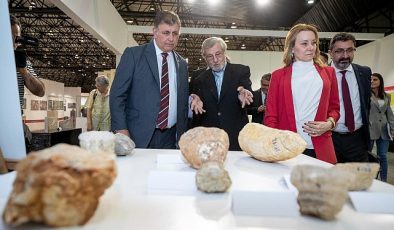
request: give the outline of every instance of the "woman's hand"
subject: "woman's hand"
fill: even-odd
[[[333,126],[332,122],[328,121],[307,121],[303,126],[304,132],[308,133],[311,137],[315,137],[319,136],[333,128]]]

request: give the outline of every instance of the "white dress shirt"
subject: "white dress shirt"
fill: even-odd
[[[359,129],[362,125],[361,107],[360,100],[359,90],[357,81],[354,70],[350,64],[346,70],[346,78],[349,88],[350,95],[354,116],[355,126],[355,130]],[[336,75],[338,84],[338,89],[340,104],[340,117],[338,121],[337,120],[337,125],[334,131],[339,132],[350,132],[345,124],[345,112],[342,91],[342,74],[340,69],[337,69],[333,63],[330,65],[335,68]]]
[[[168,68],[169,84],[169,100],[168,121],[168,127],[166,128],[170,128],[176,124],[177,118],[177,86],[176,75],[175,58],[175,54],[171,51],[167,57]],[[162,55],[163,51],[159,48],[154,40],[156,55],[157,60],[160,84],[161,84],[162,64]]]

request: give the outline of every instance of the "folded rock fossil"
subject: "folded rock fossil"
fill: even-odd
[[[231,186],[231,180],[227,171],[223,168],[223,163],[216,161],[210,161],[203,163],[202,167],[197,171],[196,176],[196,183],[199,190],[209,193],[213,193],[224,192]]]
[[[315,216],[327,220],[334,219],[336,214],[340,212],[347,199],[347,188],[348,174],[342,171],[330,169],[309,165],[296,165],[291,172],[291,182],[297,189],[299,191],[297,200],[302,214]]]
[[[299,134],[289,131],[275,129],[256,123],[248,123],[240,132],[238,138],[241,149],[245,152],[258,160],[271,162],[287,160],[292,158],[298,155],[304,151],[306,147],[306,143]]]
[[[204,162],[214,160],[223,163],[226,158],[229,146],[229,139],[227,134],[224,130],[217,128],[196,127],[187,131],[187,132],[182,135],[179,141],[179,146],[182,153],[187,162],[194,168],[199,169]]]
[[[353,179],[349,180],[347,184],[348,188],[348,190],[352,191],[365,190],[369,188],[372,184],[374,178],[376,178],[378,171],[380,167],[378,163],[339,163],[334,166],[333,167],[334,170],[338,170],[345,171],[343,172],[350,174],[354,174]]]
[[[113,159],[115,155],[107,154],[93,154],[85,150],[78,147],[64,144],[59,144],[53,147],[36,152],[32,152],[23,160],[17,164],[16,169],[17,174],[13,185],[13,189],[3,214],[4,223],[15,226],[28,222],[34,222],[43,223],[53,227],[80,225],[85,224],[91,217],[94,213],[99,203],[99,198],[104,192],[113,182],[116,176],[116,167]]]

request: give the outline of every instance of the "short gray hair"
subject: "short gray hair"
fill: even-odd
[[[204,57],[205,51],[207,49],[212,48],[215,44],[219,43],[221,47],[223,52],[225,53],[227,49],[227,45],[223,39],[219,37],[212,37],[205,39],[202,44],[201,51],[202,56]]]
[[[97,77],[96,78],[95,80],[96,82],[99,86],[108,86],[109,84],[109,80],[106,76],[102,75],[101,75]]]
[[[268,73],[264,74],[261,78],[261,80],[270,81],[271,79],[271,73]]]

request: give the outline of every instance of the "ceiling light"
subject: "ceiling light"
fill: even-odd
[[[259,6],[267,4],[269,1],[270,0],[257,0],[258,5],[261,5]]]
[[[149,10],[151,11],[155,11],[155,7],[154,6],[150,6]]]
[[[246,45],[244,44],[242,44],[241,47],[241,49],[246,49]]]
[[[309,4],[313,4],[314,2],[314,0],[308,0],[307,3]]]
[[[219,3],[221,1],[219,0],[210,0],[209,3],[211,5],[215,5]]]
[[[133,22],[133,20],[128,20],[126,21],[128,24],[132,24]]]
[[[193,3],[195,1],[193,0],[187,0],[189,3]]]

